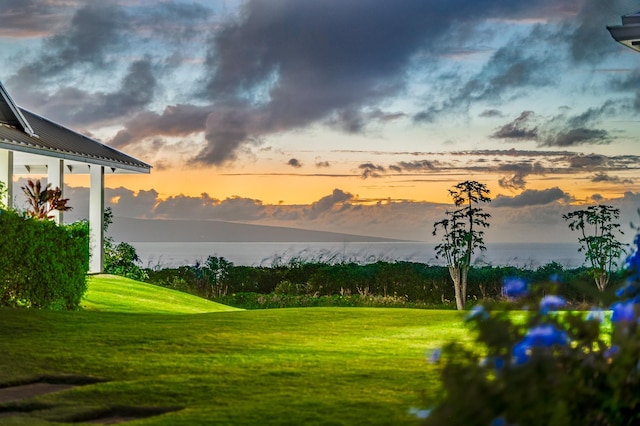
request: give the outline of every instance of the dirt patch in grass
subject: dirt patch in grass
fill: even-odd
[[[108,425],[121,423],[155,416],[183,409],[179,407],[113,407],[106,409],[87,413],[65,420],[70,423],[82,423]]]
[[[97,383],[106,381],[101,379],[86,377],[66,376],[58,377],[42,377],[32,381],[5,385],[0,388],[0,418],[4,418],[39,411],[54,409],[55,406],[29,402],[30,399],[38,396],[66,390],[79,386]],[[146,418],[180,410],[182,407],[131,407],[121,406],[84,412],[71,418],[61,419],[61,423],[83,423],[107,425],[116,424]]]
[[[40,382],[36,383],[0,388],[0,403],[14,402],[50,393],[61,391],[75,387],[77,385],[65,384],[56,384]]]

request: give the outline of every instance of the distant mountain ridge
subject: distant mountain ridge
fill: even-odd
[[[116,217],[108,230],[108,235],[117,241],[138,242],[397,242],[401,240],[341,233],[317,231],[293,228],[208,220],[175,220],[143,219]]]

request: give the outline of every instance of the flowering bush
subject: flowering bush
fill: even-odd
[[[476,334],[476,345],[450,343],[432,355],[430,361],[441,364],[442,388],[429,403],[432,409],[416,411],[427,425],[627,425],[640,424],[640,234],[634,241],[639,248],[627,261],[628,281],[616,294],[621,300],[614,303],[609,312],[595,309],[590,312],[563,311],[565,299],[548,293],[555,283],[532,287],[522,280],[511,278],[504,281],[503,294],[509,302],[475,307],[466,319]]]

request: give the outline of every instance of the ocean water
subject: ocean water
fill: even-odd
[[[192,264],[204,260],[209,256],[223,257],[236,265],[251,266],[270,266],[287,263],[293,259],[308,261],[372,263],[379,260],[390,261],[410,261],[442,266],[444,261],[435,258],[435,244],[415,242],[390,242],[368,243],[355,242],[345,243],[293,243],[271,242],[242,243],[224,242],[132,242],[145,267],[173,267]],[[577,244],[513,243],[487,244],[487,250],[474,256],[473,263],[481,265],[514,266],[534,268],[555,261],[568,268],[574,268],[583,265],[583,255],[579,253]]]

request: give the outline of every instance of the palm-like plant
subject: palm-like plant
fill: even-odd
[[[47,184],[43,190],[40,180],[33,181],[29,179],[26,186],[21,187],[27,199],[28,207],[26,213],[33,218],[42,219],[52,219],[54,216],[49,214],[53,211],[59,211],[63,212],[73,209],[66,203],[70,200],[62,198],[62,191],[58,186],[51,190],[51,184]]]

